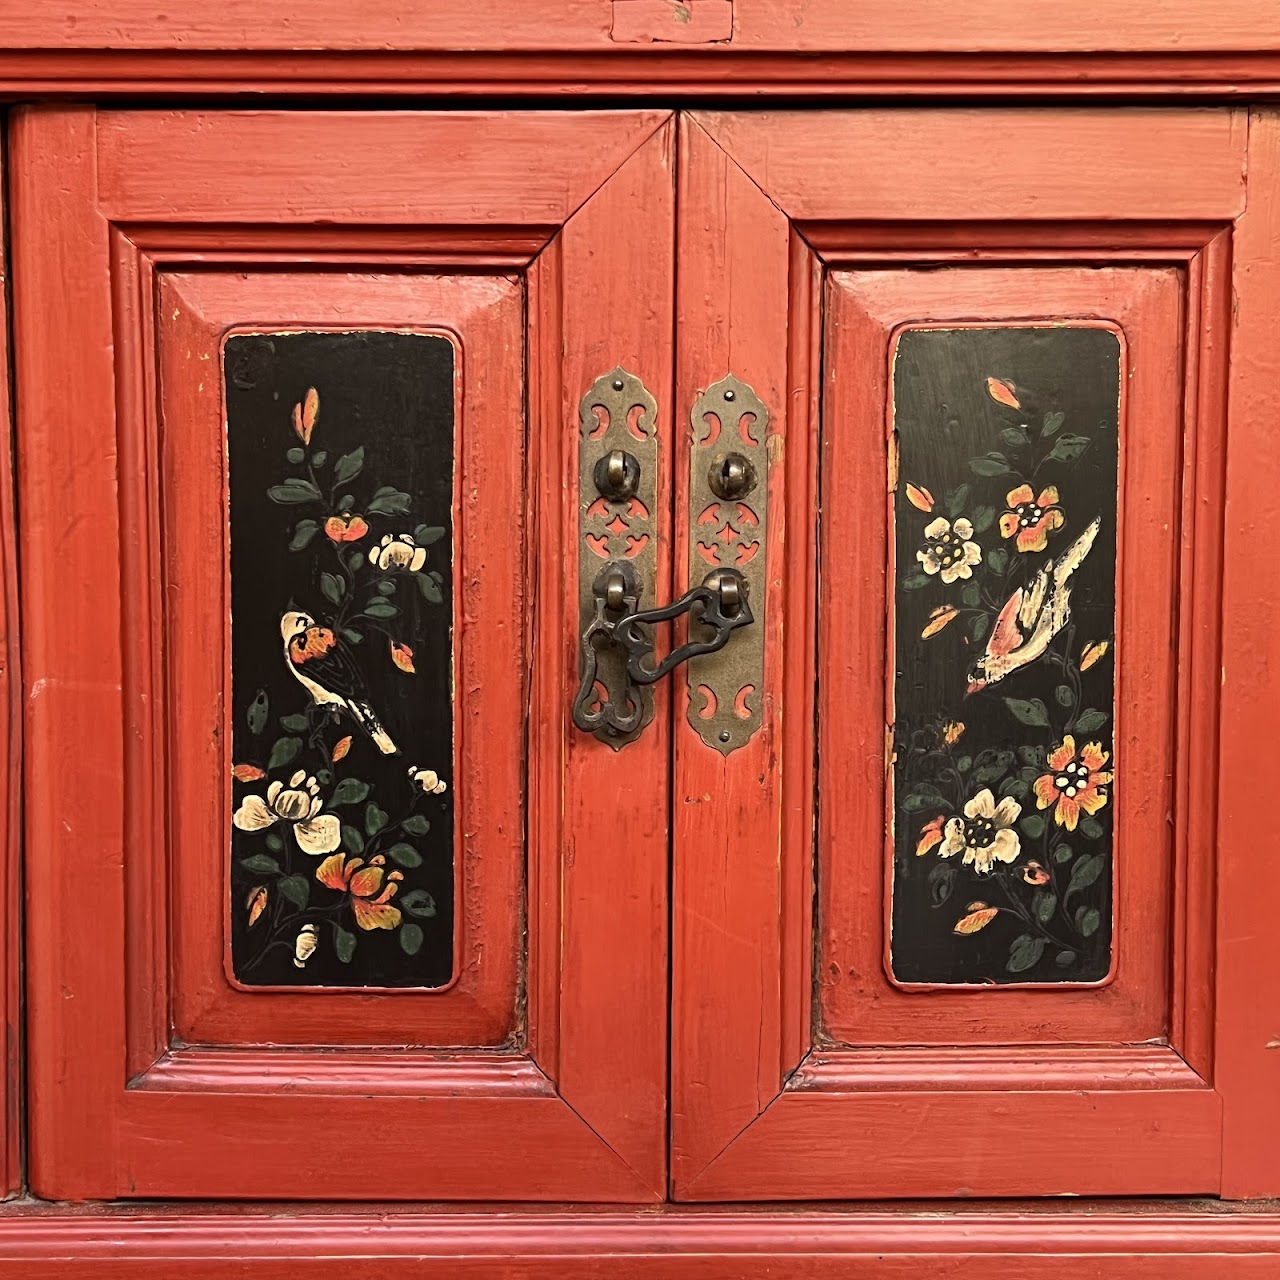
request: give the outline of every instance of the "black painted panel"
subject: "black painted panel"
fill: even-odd
[[[897,342],[893,374],[893,410],[899,461],[895,524],[895,847],[890,955],[893,976],[904,983],[1096,982],[1105,978],[1111,966],[1113,771],[1112,733],[1120,343],[1110,328],[1046,327],[905,329]]]
[[[354,332],[232,336],[224,350],[230,485],[234,810],[231,832],[230,916],[234,975],[248,986],[431,987],[448,984],[453,970],[452,671],[452,512],[454,437],[454,347],[446,337],[412,333]]]

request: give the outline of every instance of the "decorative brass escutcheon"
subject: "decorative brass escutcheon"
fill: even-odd
[[[767,462],[768,409],[750,386],[731,374],[704,390],[691,408],[689,581],[697,582],[710,570],[733,570],[741,579],[745,596],[753,602],[757,617],[763,613],[766,592]],[[727,755],[745,744],[762,724],[765,629],[756,626],[744,629],[739,639],[721,652],[694,657],[688,665],[690,699],[686,718],[705,743]],[[706,637],[704,625],[690,620],[690,641]]]

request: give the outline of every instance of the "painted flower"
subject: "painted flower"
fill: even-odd
[[[369,526],[361,516],[347,513],[330,516],[325,522],[324,529],[327,536],[335,543],[353,542],[362,539],[369,531]]]
[[[963,851],[963,864],[972,865],[979,874],[990,874],[996,861],[1012,863],[1020,854],[1020,840],[1013,826],[1021,812],[1021,807],[1012,797],[1006,796],[996,803],[991,789],[983,789],[965,804],[962,817],[954,817],[946,822],[939,857],[951,857]]]
[[[1031,859],[1021,869],[1022,878],[1026,883],[1037,887],[1049,883],[1052,878],[1050,873],[1039,861]]]
[[[1087,743],[1077,755],[1074,737],[1068,733],[1058,746],[1047,755],[1047,762],[1052,772],[1041,775],[1034,784],[1038,808],[1045,809],[1054,806],[1054,821],[1072,831],[1076,830],[1081,810],[1090,815],[1097,813],[1107,802],[1105,787],[1113,781],[1113,772],[1103,770],[1110,757],[1097,742]]]
[[[315,951],[318,944],[318,930],[315,924],[309,923],[303,925],[295,941],[294,956],[294,967],[303,968],[310,957]]]
[[[395,569],[404,569],[414,573],[420,571],[425,564],[427,556],[427,548],[418,546],[411,534],[404,533],[397,535],[384,535],[378,548],[373,552],[371,557],[377,568],[384,571]]]
[[[412,784],[421,788],[425,793],[438,795],[444,793],[447,789],[447,785],[438,775],[436,771],[428,769],[419,769],[415,766],[409,766],[408,774]]]
[[[1058,504],[1059,494],[1055,486],[1047,486],[1036,496],[1029,484],[1024,484],[1006,493],[1007,509],[1000,517],[999,526],[1002,537],[1006,539],[1016,536],[1015,548],[1019,553],[1040,552],[1047,548],[1049,534],[1061,528],[1065,522],[1065,514]]]
[[[316,388],[308,388],[303,401],[295,404],[292,413],[292,422],[295,433],[304,446],[309,446],[312,434],[318,417],[319,405],[319,396]]]
[[[287,788],[278,779],[269,785],[265,799],[257,794],[247,796],[233,815],[233,824],[239,829],[252,832],[264,830],[278,822],[290,823],[301,850],[313,856],[329,853],[337,848],[341,837],[340,819],[335,815],[318,813],[322,805],[316,780],[300,769],[291,777]]]
[[[373,857],[367,865],[358,857],[347,858],[345,854],[338,852],[327,858],[317,868],[316,879],[325,886],[349,894],[357,926],[366,931],[397,928],[403,919],[400,910],[389,903],[396,893],[403,878],[401,871],[385,871],[385,859],[380,855]]]
[[[972,578],[972,566],[981,563],[982,555],[980,547],[972,541],[973,527],[969,520],[961,517],[952,523],[941,516],[926,525],[924,532],[926,541],[916,556],[927,575],[940,574],[942,581],[949,584],[959,579]]]
[[[915,851],[917,856],[922,856],[942,841],[944,824],[946,820],[944,815],[938,815],[921,829],[920,836]]]
[[[958,721],[949,721],[943,727],[942,734],[943,742],[948,746],[952,746],[958,741],[965,731],[965,723]]]

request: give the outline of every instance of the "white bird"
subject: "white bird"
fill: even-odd
[[[1000,680],[1043,655],[1055,637],[1070,620],[1070,577],[1087,556],[1096,538],[1101,522],[1099,516],[1069,545],[1060,557],[1039,570],[1029,588],[1018,588],[1000,610],[983,654],[970,667],[967,693],[973,693]]]

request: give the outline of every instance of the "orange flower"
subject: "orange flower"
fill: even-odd
[[[1059,496],[1056,486],[1048,486],[1036,497],[1030,485],[1024,484],[1008,492],[1006,500],[1009,509],[1000,516],[999,526],[1002,538],[1016,537],[1017,552],[1038,552],[1046,549],[1050,533],[1062,527],[1066,517],[1058,504]]]
[[[986,381],[987,390],[992,399],[1008,407],[1015,408],[1022,408],[1015,392],[1014,385],[1011,381],[994,377],[988,377]]]
[[[327,887],[349,893],[357,925],[363,930],[394,929],[400,925],[402,917],[399,909],[389,904],[403,878],[400,871],[385,872],[385,858],[378,854],[366,865],[360,857],[348,858],[340,851],[324,859],[316,870],[316,879]]]
[[[1022,878],[1027,884],[1038,886],[1048,883],[1051,879],[1051,874],[1042,864],[1035,860],[1030,860],[1022,869]]]
[[[948,625],[958,614],[958,610],[952,605],[942,605],[937,607],[931,612],[929,620],[921,633],[921,638],[926,639],[935,635]]]
[[[1068,733],[1059,746],[1048,754],[1047,762],[1052,772],[1039,776],[1034,785],[1038,809],[1044,809],[1056,804],[1054,818],[1057,824],[1075,831],[1081,811],[1092,816],[1105,805],[1107,798],[1105,787],[1113,781],[1113,773],[1102,769],[1110,758],[1097,741],[1086,744],[1077,757],[1075,739]]]
[[[943,727],[943,741],[947,746],[951,746],[955,744],[963,734],[965,730],[965,726],[963,722],[955,721],[950,721]]]
[[[294,404],[292,420],[295,433],[305,446],[309,446],[312,433],[318,416],[319,396],[315,388],[308,388],[303,402]]]
[[[357,541],[365,536],[369,531],[369,527],[361,516],[349,514],[333,515],[326,520],[324,527],[326,535],[336,543]]]
[[[922,856],[942,841],[945,815],[939,815],[922,828],[920,838],[916,848],[916,856]]]
[[[232,775],[235,780],[242,782],[250,782],[260,780],[266,776],[265,771],[259,767],[249,764],[237,764],[232,767]]]
[[[261,916],[268,903],[268,889],[264,886],[257,886],[251,890],[245,902],[245,906],[248,914],[248,925],[251,929]]]
[[[352,736],[348,735],[339,740],[335,745],[331,754],[331,760],[334,764],[340,761],[348,754],[352,744]]]
[[[908,483],[906,487],[906,495],[912,505],[923,512],[932,512],[935,500],[930,491],[926,488]]]
[[[416,669],[413,660],[413,651],[410,646],[391,640],[390,645],[391,656],[395,665],[402,671],[409,674],[414,674]]]
[[[1105,656],[1109,648],[1109,641],[1103,640],[1090,645],[1083,651],[1080,663],[1080,672],[1088,670]]]

